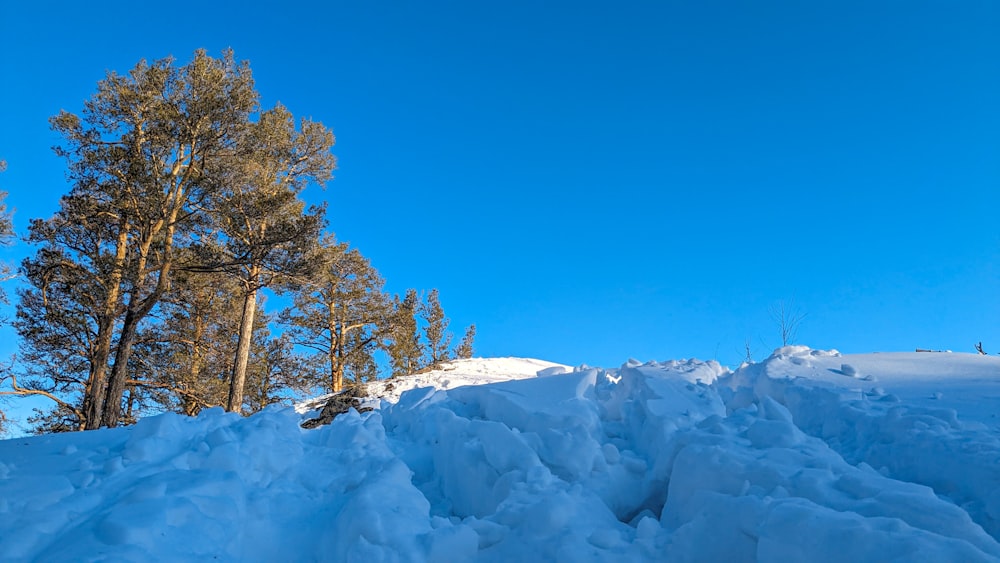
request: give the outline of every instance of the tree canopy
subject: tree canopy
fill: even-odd
[[[307,186],[324,187],[336,166],[333,132],[321,123],[296,117],[282,104],[262,110],[249,65],[227,50],[218,59],[199,49],[185,65],[171,58],[140,62],[126,74],[109,72],[79,113],[61,111],[50,122],[63,141],[54,150],[66,160],[69,186],[53,217],[30,220],[26,241],[36,249],[19,267],[25,283],[18,291],[14,326],[20,338],[18,363],[0,382],[0,395],[41,395],[55,404],[32,419],[39,431],[111,427],[130,422],[146,413],[168,410],[192,414],[213,405],[244,413],[315,390],[340,391],[346,382],[359,383],[385,374],[402,375],[471,351],[471,332],[459,353],[447,350],[451,339],[437,289],[425,294],[409,289],[403,298],[388,294],[377,271],[359,252],[326,233],[326,205],[309,206],[301,197]],[[292,305],[277,314],[264,309],[265,291],[289,294]],[[11,222],[0,192],[0,244],[13,240]]]

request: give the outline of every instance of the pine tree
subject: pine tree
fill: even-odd
[[[467,359],[472,358],[474,354],[474,350],[473,346],[476,333],[476,325],[472,324],[467,329],[460,343],[454,352],[455,357],[462,359]]]
[[[53,374],[44,364],[54,361],[42,351],[53,347],[55,337],[71,326],[85,327],[86,343],[67,340],[87,366],[85,380],[76,379],[59,392],[80,394],[80,420],[85,428],[118,425],[122,415],[161,383],[139,382],[133,374],[141,333],[156,324],[155,311],[169,291],[187,244],[210,246],[211,239],[220,237],[232,268],[244,268],[245,290],[241,304],[247,320],[240,335],[252,327],[256,309],[249,302],[276,264],[291,262],[290,239],[308,232],[315,241],[322,210],[304,211],[295,196],[305,180],[325,180],[333,166],[332,135],[319,124],[303,121],[298,129],[284,107],[258,113],[258,100],[248,64],[236,62],[231,51],[217,60],[198,50],[189,65],[177,66],[172,59],[140,63],[126,75],[108,74],[79,116],[65,111],[51,119],[53,127],[64,139],[57,152],[68,160],[71,190],[52,219],[33,222],[28,237],[41,247],[29,265],[36,270],[27,291],[33,300],[27,308],[46,315],[36,320],[19,315],[21,336],[43,372]],[[246,229],[223,229],[227,221],[244,212]],[[49,300],[54,287],[64,301]],[[45,388],[58,388],[54,379]]]
[[[206,273],[180,268],[176,275],[170,291],[164,298],[160,315],[163,321],[155,327],[155,337],[161,347],[158,372],[153,379],[171,395],[164,407],[193,416],[204,408],[225,405],[228,397],[229,377],[236,348],[236,335],[240,320],[239,314],[241,310],[240,286],[235,279],[215,273]]]
[[[432,289],[428,294],[425,300],[420,306],[420,315],[425,324],[423,330],[426,343],[424,365],[429,366],[436,366],[449,359],[449,348],[452,336],[447,330],[450,320],[446,317],[440,302],[438,289]]]
[[[258,293],[262,289],[280,284],[284,278],[304,275],[309,268],[308,255],[317,244],[326,209],[314,206],[307,211],[298,196],[308,181],[324,182],[330,178],[336,162],[330,151],[334,141],[332,133],[320,124],[303,120],[299,131],[290,113],[281,105],[263,113],[258,122],[250,126],[247,137],[243,140],[246,147],[236,158],[220,191],[217,214],[225,242],[221,266],[239,280],[242,287],[242,312],[227,409],[235,412],[241,408]]]
[[[266,323],[262,323],[262,328],[254,332],[254,344],[251,349],[251,360],[247,372],[243,408],[246,412],[255,413],[272,404],[288,404],[292,395],[296,393],[301,394],[308,392],[310,382],[306,374],[308,369],[305,358],[296,352],[289,335],[283,334],[275,336],[266,327]]]
[[[121,295],[124,273],[127,266],[127,236],[119,235],[116,223],[106,220],[111,214],[109,207],[95,191],[86,186],[72,191],[61,199],[60,209],[48,220],[31,219],[27,241],[41,246],[35,255],[24,260],[21,268],[28,285],[20,291],[15,326],[21,338],[20,362],[28,382],[39,390],[60,394],[80,392],[80,423],[85,428],[96,428],[99,424],[116,323],[124,311]]]
[[[142,323],[169,288],[180,237],[201,218],[200,205],[221,182],[234,149],[258,104],[248,64],[238,64],[230,51],[217,60],[198,50],[191,63],[178,68],[172,59],[140,63],[125,76],[111,73],[98,84],[97,93],[86,102],[81,116],[63,111],[50,121],[65,142],[56,151],[68,160],[72,191],[59,210],[63,220],[51,222],[46,243],[60,247],[59,232],[88,223],[101,234],[97,245],[82,250],[93,272],[103,290],[94,310],[98,333],[84,396],[86,427],[117,426],[122,410],[130,357]]]
[[[105,320],[99,315],[106,297],[105,288],[87,266],[73,261],[77,254],[57,246],[43,247],[35,256],[23,260],[21,270],[28,285],[19,290],[14,327],[20,336],[18,373],[9,373],[14,394],[44,396],[54,401],[61,421],[60,425],[81,429],[87,426],[87,396],[99,356],[99,326]],[[100,233],[92,232],[94,241],[80,236],[72,239],[83,246],[100,239]],[[103,367],[107,367],[108,355],[104,355]],[[92,266],[99,268],[103,261],[98,261]],[[85,233],[87,229],[80,229],[77,234]]]
[[[385,348],[390,358],[392,377],[412,374],[423,367],[421,363],[424,356],[424,350],[420,338],[417,317],[417,310],[420,305],[420,300],[415,289],[408,289],[404,297],[401,301],[398,296],[394,297],[390,332],[390,336]]]
[[[375,356],[384,327],[374,325],[369,332],[356,331],[349,337],[346,347],[352,352],[344,358],[344,372],[352,384],[356,385],[378,379],[380,371]]]
[[[297,344],[315,351],[314,361],[318,370],[317,384],[331,392],[339,392],[344,386],[345,379],[360,382],[377,377],[377,367],[373,355],[390,328],[391,306],[383,289],[384,281],[366,258],[345,243],[337,243],[331,235],[323,239],[315,259],[318,267],[310,279],[293,292],[293,305],[281,313],[282,322],[289,326],[289,333]]]

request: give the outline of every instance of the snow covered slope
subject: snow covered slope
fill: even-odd
[[[444,363],[440,368],[421,372],[404,377],[391,378],[370,383],[365,387],[370,399],[365,406],[379,407],[382,401],[393,403],[398,401],[403,392],[420,387],[432,387],[445,390],[455,387],[493,383],[514,379],[535,378],[539,372],[552,373],[561,373],[573,370],[568,366],[535,359],[515,358],[507,358],[472,359],[460,360]],[[295,408],[298,413],[305,413],[321,406],[330,396],[326,395],[297,404]]]
[[[170,414],[143,420],[131,428],[0,441],[0,561],[124,560],[369,561],[1000,561],[1000,431],[995,417],[1000,396],[1000,358],[955,354],[878,354],[846,356],[794,346],[732,372],[715,363],[692,360],[642,364],[632,360],[618,369],[570,368],[533,360],[506,359],[458,361],[442,370],[382,383],[377,410],[360,415],[352,411],[313,431],[298,427],[306,413],[274,408],[246,419],[214,409],[194,419]]]

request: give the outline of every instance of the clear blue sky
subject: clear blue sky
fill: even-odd
[[[478,354],[527,356],[574,364],[615,366],[627,359],[716,358],[729,365],[739,363],[747,337],[759,358],[779,343],[767,307],[792,298],[807,315],[798,334],[801,344],[850,352],[910,350],[919,347],[970,351],[980,339],[989,351],[1000,352],[1000,6],[986,1],[800,2],[462,2],[208,2],[197,4],[114,2],[8,2],[0,14],[0,155],[10,166],[0,178],[22,233],[29,218],[50,216],[67,187],[46,118],[63,109],[77,112],[108,69],[126,72],[141,58],[189,57],[200,46],[217,55],[227,46],[250,62],[266,106],[280,100],[296,115],[312,117],[335,129],[340,170],[326,191],[309,194],[329,201],[331,229],[366,254],[387,279],[391,290],[438,288],[457,335],[471,321],[479,325]],[[5,253],[9,260],[24,255],[22,247]]]

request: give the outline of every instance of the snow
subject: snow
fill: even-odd
[[[573,371],[571,367],[543,360],[519,358],[491,358],[487,360],[470,360],[447,363],[438,369],[415,373],[404,378],[392,378],[369,383],[365,389],[372,400],[364,401],[364,406],[379,407],[382,400],[392,403],[397,403],[404,392],[422,387],[429,387],[446,390],[455,387],[496,383],[510,380],[540,377]],[[330,396],[326,395],[297,404],[295,408],[298,413],[305,413],[322,405]]]
[[[305,431],[299,423],[316,414],[317,400],[244,418],[215,408],[193,418],[170,414],[144,419],[132,427],[0,441],[0,561],[191,560],[296,561],[1000,561],[1000,357],[945,353],[849,354],[785,346],[765,361],[730,370],[713,361],[628,362],[613,370],[514,358],[458,360],[432,371],[369,385],[371,412],[349,411],[328,425]]]

